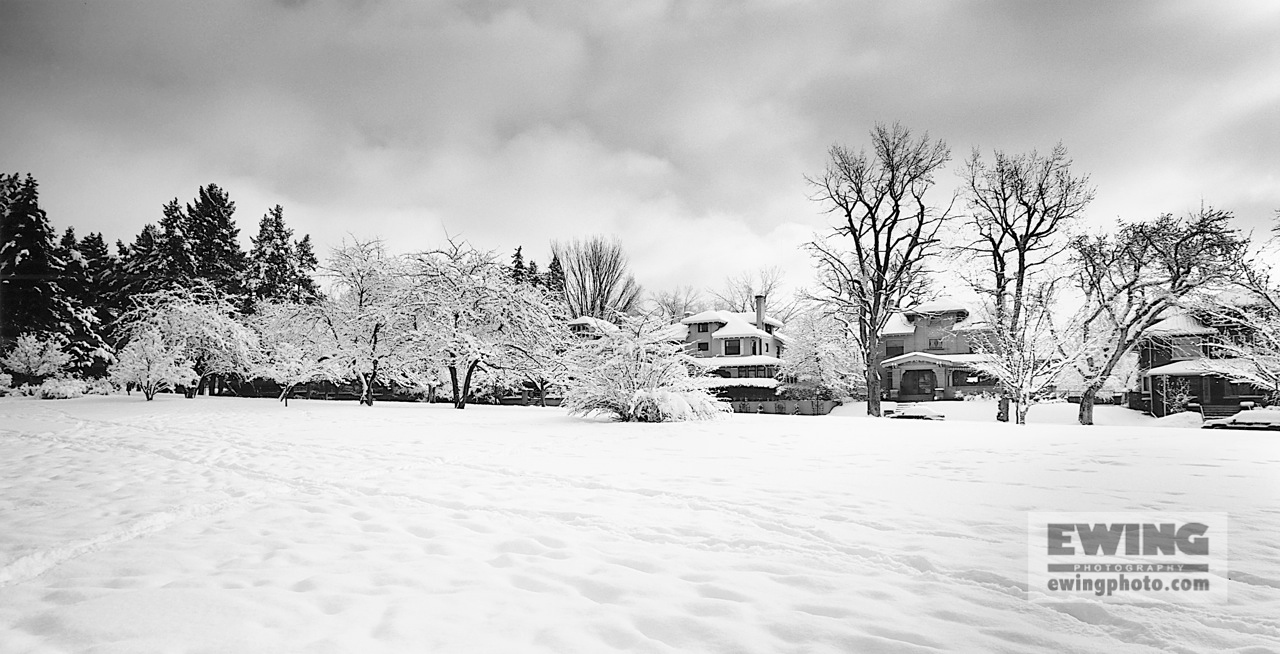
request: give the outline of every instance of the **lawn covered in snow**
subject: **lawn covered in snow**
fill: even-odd
[[[559,409],[381,403],[371,408],[348,403],[161,396],[149,403],[134,395],[51,401],[5,397],[0,408],[0,652],[306,651],[559,652],[1268,652],[1280,648],[1280,434],[1169,428],[1119,407],[1099,407],[1099,426],[902,421],[849,416],[732,415],[709,423],[618,424],[569,418]],[[1026,511],[1133,511],[1139,510],[1229,512],[1232,518],[1230,604],[1217,606],[1041,605],[1024,600]],[[1070,422],[1075,406],[1033,408],[1031,421]],[[982,410],[941,402],[944,412]]]

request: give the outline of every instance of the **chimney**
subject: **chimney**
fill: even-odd
[[[756,312],[756,319],[755,324],[756,328],[762,331],[765,331],[765,301],[766,299],[764,295],[758,295],[754,296]]]
[[[694,315],[695,314],[691,311],[687,310],[683,312],[683,314],[682,318],[688,318]]]

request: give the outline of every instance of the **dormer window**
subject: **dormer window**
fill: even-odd
[[[928,350],[942,350],[942,339],[938,338],[932,338],[928,340]]]
[[[709,331],[709,325],[706,323],[697,323],[697,332],[701,333],[705,333]]]

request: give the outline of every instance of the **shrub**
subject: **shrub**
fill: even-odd
[[[36,389],[36,396],[40,399],[69,399],[83,396],[86,385],[80,380],[68,378],[54,378],[45,381]]]
[[[0,396],[7,395],[13,391],[12,384],[12,376],[7,373],[0,373]]]

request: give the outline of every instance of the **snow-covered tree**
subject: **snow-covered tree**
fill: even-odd
[[[256,333],[240,322],[238,312],[228,299],[218,291],[205,286],[192,289],[178,289],[156,292],[135,298],[134,306],[121,317],[122,334],[129,342],[143,334],[159,336],[168,347],[176,348],[180,358],[192,367],[196,374],[197,385],[189,391],[189,397],[202,393],[214,376],[232,375],[246,377],[255,367],[259,351]]]
[[[158,392],[180,386],[187,386],[195,383],[199,376],[185,357],[181,344],[171,342],[157,329],[150,327],[134,332],[128,344],[121,351],[110,369],[109,375],[113,382],[124,388],[138,387],[149,402]]]
[[[450,242],[446,248],[416,256],[411,271],[413,304],[426,332],[419,348],[437,356],[448,372],[455,408],[465,408],[475,373],[482,369],[490,369],[490,377],[497,378],[496,369],[518,376],[550,376],[556,359],[555,345],[569,340],[564,316],[541,290],[513,280],[509,270],[498,262],[492,253],[479,251],[464,243]]]
[[[688,313],[697,313],[710,306],[703,296],[702,291],[691,285],[683,285],[669,290],[651,291],[647,300],[645,310],[650,313],[654,313],[662,319],[668,322],[678,322]],[[754,312],[754,305],[749,309]]]
[[[185,210],[185,230],[195,265],[195,278],[203,280],[228,297],[239,298],[244,297],[247,267],[247,257],[238,240],[239,230],[234,221],[235,204],[229,197],[228,193],[215,184],[209,184],[200,188],[194,203],[187,203]]]
[[[383,379],[423,369],[422,360],[429,357],[431,345],[421,311],[407,296],[402,260],[387,253],[382,242],[377,240],[355,240],[332,251],[321,273],[329,282],[328,293],[315,305],[336,364],[345,379],[355,379],[361,384],[360,403],[373,406],[375,385]]]
[[[1146,223],[1123,223],[1114,235],[1078,236],[1070,244],[1075,266],[1072,280],[1085,299],[1078,321],[1078,342],[1061,342],[1064,351],[1076,351],[1076,368],[1084,383],[1078,418],[1081,425],[1093,424],[1094,399],[1123,357],[1135,348],[1153,325],[1165,317],[1170,309],[1195,298],[1198,292],[1234,279],[1247,244],[1230,226],[1231,213],[1203,207],[1198,212],[1182,219],[1167,214]]]
[[[859,395],[866,392],[860,348],[847,323],[830,314],[822,306],[812,306],[792,318],[782,334],[787,340],[787,350],[779,368],[779,378],[786,380],[786,393],[808,399],[825,399]]]
[[[1016,323],[1009,313],[1003,313],[991,302],[986,303],[981,320],[986,328],[972,331],[968,342],[981,357],[970,364],[978,371],[999,382],[1002,397],[1013,405],[1015,424],[1026,424],[1026,416],[1031,406],[1051,397],[1067,371],[1075,368],[1076,358],[1084,348],[1063,348],[1063,342],[1077,342],[1071,331],[1076,325],[1055,323],[1054,307],[1057,296],[1057,282],[1043,282],[1023,290]],[[1004,320],[1003,327],[996,320]]]
[[[65,351],[68,343],[66,338],[60,335],[40,336],[33,333],[27,333],[17,338],[12,348],[0,360],[4,367],[16,375],[21,383],[39,384],[47,378],[63,374],[72,362],[72,355]]]
[[[341,367],[333,352],[333,342],[315,305],[290,303],[259,304],[249,324],[258,332],[261,355],[252,374],[276,382],[282,389],[279,399],[288,405],[288,399],[296,386],[315,381],[341,382],[343,378]]]
[[[55,254],[61,265],[61,275],[59,285],[63,292],[70,313],[65,324],[67,343],[66,350],[72,357],[71,367],[80,375],[99,377],[105,374],[111,355],[106,339],[106,330],[96,306],[103,302],[101,297],[94,294],[94,286],[87,258],[82,254],[80,242],[76,239],[74,228],[68,227],[55,250]]]
[[[667,324],[629,316],[621,316],[620,328],[602,334],[601,338],[583,341],[569,353],[569,379],[563,405],[573,415],[608,414],[621,421],[658,422],[708,419],[730,410],[728,405],[718,400],[698,379],[706,372],[684,349],[683,344],[672,342],[664,333]]]
[[[67,333],[76,313],[58,280],[62,273],[62,262],[56,257],[54,235],[44,210],[39,206],[38,183],[30,174],[21,179],[18,174],[8,175],[0,174],[0,317],[0,346],[11,344],[20,335],[28,332],[49,333]]]

